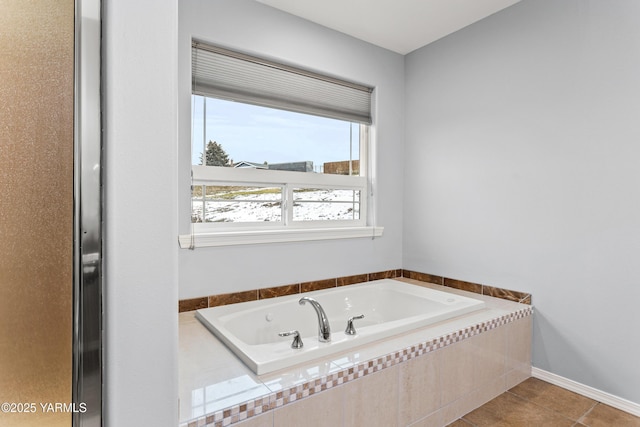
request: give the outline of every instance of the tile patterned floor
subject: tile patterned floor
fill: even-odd
[[[448,426],[452,427],[558,427],[640,427],[640,418],[564,389],[535,378],[530,378]]]

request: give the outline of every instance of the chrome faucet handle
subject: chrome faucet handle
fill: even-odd
[[[353,324],[353,321],[358,319],[362,319],[365,317],[363,313],[361,315],[350,317],[347,322],[347,326],[345,330],[345,334],[350,335],[355,335],[356,331]]]
[[[291,348],[295,349],[299,349],[303,348],[303,343],[299,333],[296,329],[291,331],[285,332],[281,332],[277,335],[284,337],[294,335],[294,337],[293,341],[291,345]]]

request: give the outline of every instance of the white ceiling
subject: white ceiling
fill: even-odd
[[[255,0],[262,3],[401,54],[406,54],[516,3],[521,0],[324,0],[320,1],[298,0]]]

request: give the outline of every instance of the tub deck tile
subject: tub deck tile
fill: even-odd
[[[276,287],[258,289],[258,298],[259,300],[283,296],[296,294],[300,293],[300,284],[295,284],[291,285],[288,285]]]
[[[237,303],[258,300],[258,290],[251,290],[242,292],[225,294],[216,295],[208,297],[209,307],[213,307]]]
[[[300,284],[300,289],[302,293],[320,290],[325,289],[332,288],[337,286],[337,279],[333,278],[335,279],[330,279],[317,281],[305,282]]]

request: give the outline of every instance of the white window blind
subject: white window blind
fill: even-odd
[[[372,124],[371,101],[372,88],[323,75],[203,43],[193,40],[192,45],[192,90],[194,94],[309,114],[365,124]]]

